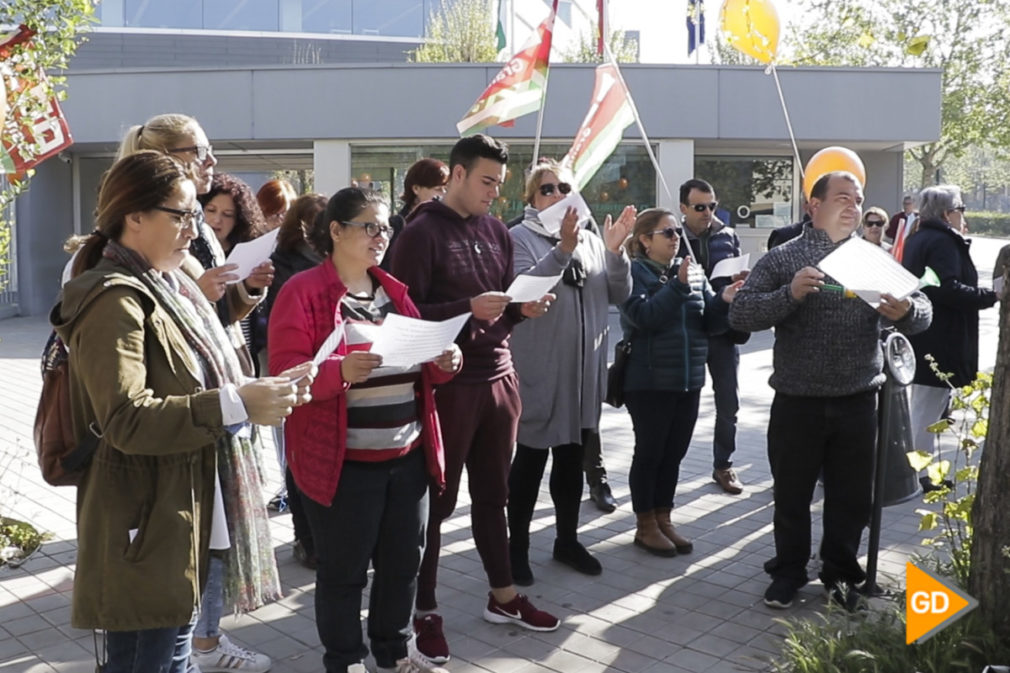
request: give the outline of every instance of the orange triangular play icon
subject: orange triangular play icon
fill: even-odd
[[[976,600],[943,579],[928,571],[919,568],[911,563],[906,563],[906,644],[921,643],[979,605]]]

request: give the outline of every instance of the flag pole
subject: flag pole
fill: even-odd
[[[548,53],[547,66],[538,114],[535,139],[532,157],[529,172],[532,173],[538,163],[542,132],[542,127],[546,101],[546,96],[548,88],[551,68],[550,53]],[[552,13],[556,21],[556,16],[559,0],[554,0],[552,7]],[[553,51],[553,38],[551,44],[551,51]],[[552,25],[551,23],[553,37],[553,22]]]
[[[698,0],[695,4],[694,31],[695,37],[695,49],[696,65],[700,65],[700,52],[701,44],[700,40],[701,30],[701,22],[704,10],[703,7],[702,0]]]
[[[799,152],[782,89],[774,62],[772,62],[768,67],[774,79],[782,108],[787,128],[796,160],[796,165],[800,173],[801,184],[804,177],[804,169]]]

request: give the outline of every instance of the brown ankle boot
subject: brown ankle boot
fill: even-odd
[[[671,508],[657,508],[654,512],[655,517],[659,531],[671,542],[675,545],[676,551],[680,554],[687,554],[693,551],[693,543],[689,540],[676,532],[676,530],[671,521]]]
[[[655,555],[667,557],[677,556],[676,546],[660,532],[653,511],[645,513],[636,513],[637,521],[637,528],[634,540],[634,544]]]

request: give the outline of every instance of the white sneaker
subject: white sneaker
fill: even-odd
[[[361,663],[350,664],[346,669],[347,673],[370,673],[366,667]]]
[[[436,665],[429,661],[422,655],[419,656],[412,654],[405,658],[398,660],[395,667],[378,667],[376,670],[382,673],[449,673],[447,669]],[[351,673],[350,668],[347,673]]]
[[[238,646],[231,642],[225,634],[221,634],[217,648],[208,652],[201,652],[194,649],[191,658],[191,663],[197,665],[203,673],[229,673],[233,672],[250,673],[267,673],[272,665],[270,658],[265,655]]]

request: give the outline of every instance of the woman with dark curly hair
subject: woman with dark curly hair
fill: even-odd
[[[235,244],[249,241],[267,232],[267,224],[250,186],[237,177],[224,173],[216,173],[213,178],[210,191],[197,197],[203,207],[205,219],[214,232],[225,253],[228,254]]]

